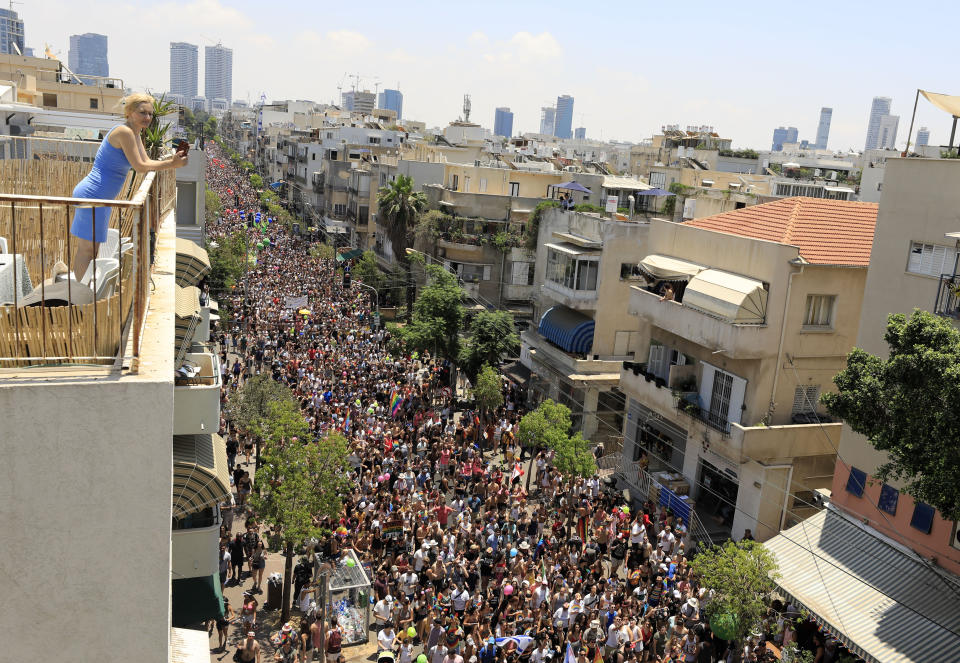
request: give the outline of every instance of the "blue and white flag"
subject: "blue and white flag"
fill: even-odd
[[[576,663],[576,659],[571,645],[568,641],[564,659],[564,663]]]
[[[533,636],[521,635],[512,635],[514,636],[496,638],[495,642],[498,647],[503,647],[512,642],[516,644],[518,653],[522,654],[525,650],[534,640]]]

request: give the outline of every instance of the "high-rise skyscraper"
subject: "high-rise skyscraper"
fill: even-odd
[[[353,90],[342,93],[343,101],[343,106],[346,110],[359,112],[367,114],[372,113],[375,106],[376,96],[374,93],[367,90],[363,91]]]
[[[832,108],[822,107],[820,113],[820,117],[818,125],[815,148],[818,149],[827,149],[828,140],[832,116]]]
[[[577,139],[586,139],[586,127],[579,127],[574,130],[574,137]]]
[[[920,127],[918,130],[915,144],[917,147],[926,146],[929,144],[930,130],[926,127]]]
[[[73,73],[80,75],[87,75],[105,77],[109,77],[108,54],[108,40],[106,35],[91,33],[86,33],[79,35],[71,35],[68,59],[68,66]]]
[[[377,107],[383,109],[392,110],[396,112],[398,121],[402,118],[403,96],[399,90],[391,89],[385,89],[379,93]]]
[[[13,9],[0,9],[0,53],[5,54],[25,54],[24,29],[24,22]]]
[[[556,107],[556,117],[554,135],[560,138],[572,138],[572,129],[574,98],[569,95],[562,95],[557,98]]]
[[[554,135],[556,119],[556,107],[542,107],[541,112],[540,133],[546,135]]]
[[[783,151],[784,144],[793,143],[797,143],[798,139],[798,129],[795,127],[785,127],[781,126],[774,130],[771,151]]]
[[[898,128],[899,116],[891,115],[885,115],[880,117],[877,148],[893,150],[895,146]]]
[[[495,110],[494,133],[495,135],[508,138],[512,136],[513,122],[514,116],[509,107],[499,107]]]
[[[181,42],[170,42],[170,80],[169,93],[181,95],[188,100],[198,96],[198,45]]]
[[[232,49],[224,47],[219,43],[215,46],[205,46],[205,80],[204,95],[209,102],[219,99],[226,100],[228,107],[232,102]]]
[[[890,111],[892,99],[885,97],[874,97],[872,102],[868,124],[867,134],[865,144],[865,150],[880,148],[880,128],[881,118],[890,115]]]

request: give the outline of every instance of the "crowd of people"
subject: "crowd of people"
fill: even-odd
[[[300,625],[285,625],[275,659],[287,663],[323,660],[334,663],[350,655],[335,617],[323,629],[317,621],[315,583],[324,564],[352,549],[372,576],[373,638],[400,663],[553,663],[699,662],[766,659],[764,640],[806,640],[820,663],[830,661],[819,634],[791,631],[792,620],[772,617],[767,631],[736,648],[713,633],[701,610],[711,597],[689,568],[686,523],[650,502],[633,509],[598,476],[564,477],[552,465],[550,452],[522,448],[516,436],[526,397],[520,387],[504,380],[504,407],[485,420],[463,407],[462,394],[449,386],[451,367],[438,357],[398,352],[386,330],[373,328],[369,291],[343,285],[335,261],[311,256],[308,242],[274,222],[257,234],[268,239],[242,285],[213,297],[230,303],[231,319],[220,332],[224,419],[221,424],[236,489],[236,522],[225,522],[221,550],[221,581],[251,582],[237,616],[242,637],[235,660],[259,661],[260,646],[255,637],[264,564],[272,535],[248,508],[247,499],[255,487],[252,462],[253,438],[234,428],[227,414],[238,389],[253,376],[266,373],[292,390],[313,433],[341,430],[349,439],[355,481],[338,517],[317,520],[331,535],[307,550],[295,569],[294,597]],[[228,209],[207,227],[213,241],[245,226],[260,205],[257,193],[211,142],[207,182]],[[288,306],[288,298],[306,297],[308,315]],[[231,609],[219,625],[224,647]]]

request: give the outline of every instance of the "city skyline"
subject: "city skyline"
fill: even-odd
[[[493,118],[496,106],[508,105],[515,114],[514,134],[538,131],[541,107],[553,104],[559,93],[576,98],[575,126],[590,125],[592,139],[637,142],[658,133],[662,124],[710,124],[738,147],[764,148],[773,129],[788,121],[811,140],[816,136],[818,111],[826,104],[833,108],[829,147],[837,150],[862,149],[871,99],[879,94],[895,99],[890,113],[901,117],[897,143],[902,149],[917,87],[955,94],[945,63],[951,60],[950,46],[940,43],[874,52],[872,66],[855,77],[824,78],[813,93],[798,94],[792,86],[778,84],[777,62],[750,62],[750,77],[773,82],[751,88],[708,79],[692,84],[638,57],[626,42],[592,49],[605,23],[604,17],[582,16],[576,21],[550,20],[536,7],[509,5],[516,14],[509,29],[493,20],[501,3],[495,0],[485,16],[451,21],[450,16],[467,16],[464,10],[446,9],[412,22],[402,31],[372,23],[349,7],[320,8],[282,0],[264,15],[252,1],[177,0],[161,5],[103,0],[80,6],[65,0],[51,0],[42,7],[24,6],[19,13],[26,23],[27,44],[41,52],[45,41],[65,59],[69,35],[91,29],[109,36],[111,49],[111,73],[132,88],[166,92],[168,77],[166,51],[171,40],[207,45],[216,39],[234,48],[234,98],[257,100],[263,92],[269,100],[310,99],[320,103],[333,103],[345,72],[364,74],[362,85],[374,90],[374,79],[404,82],[404,116],[442,127],[459,116],[463,94],[471,94],[476,118]],[[692,27],[700,23],[751,39],[756,48],[780,49],[782,10],[731,14],[713,5],[698,2]],[[885,29],[881,3],[867,14],[854,7],[841,6],[830,16],[833,27],[856,26],[843,40],[852,53],[874,48],[874,35]],[[931,127],[930,143],[946,143],[949,133],[949,117],[921,102],[915,125]],[[609,9],[628,22],[643,15],[650,33],[669,29],[668,18],[651,18],[642,6],[624,3]],[[794,28],[813,31],[809,48],[829,44],[835,33],[813,21]],[[718,40],[711,48],[732,67],[744,58],[732,41]],[[694,70],[699,57],[694,53],[678,55],[673,67]],[[559,17],[583,8],[561,1],[554,14]],[[297,25],[325,25],[323,29],[290,28],[287,17],[297,12]],[[145,21],[154,26],[148,31],[129,31],[128,24]],[[374,2],[370,11],[390,11],[390,4]],[[297,66],[285,66],[284,49],[290,51]],[[504,67],[523,75],[504,77]],[[91,10],[99,17],[95,25],[90,19]],[[584,57],[583,52],[604,54]]]

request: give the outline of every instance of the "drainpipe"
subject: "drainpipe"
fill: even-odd
[[[793,267],[800,266],[799,271],[794,271],[789,274],[787,287],[781,322],[781,331],[777,354],[777,360],[774,373],[774,379],[767,412],[766,421],[768,425],[772,417],[775,407],[775,395],[777,390],[779,374],[781,369],[781,365],[783,348],[785,338],[787,313],[789,305],[793,278],[798,274],[803,274],[804,265],[802,258],[798,257],[789,261]]]

